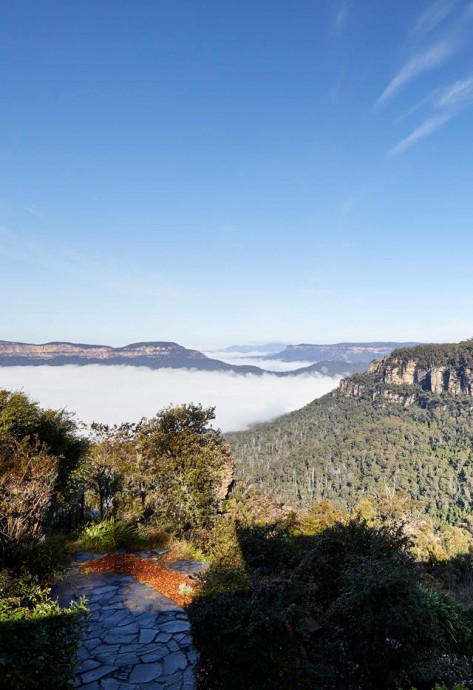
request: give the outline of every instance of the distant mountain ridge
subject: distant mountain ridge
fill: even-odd
[[[237,371],[244,374],[260,374],[262,369],[251,366],[234,366],[209,358],[199,351],[188,349],[173,342],[139,342],[116,348],[110,346],[82,344],[56,341],[43,344],[32,344],[7,341],[0,341],[0,366],[38,366],[42,365],[59,366],[69,364],[79,366],[91,364],[145,366],[152,369],[167,368],[190,368],[209,371]]]
[[[276,354],[268,355],[262,359],[276,359],[287,362],[298,361],[308,361],[312,362],[329,361],[364,362],[369,362],[374,359],[381,359],[388,355],[395,349],[412,347],[418,344],[413,342],[358,342],[343,342],[332,344],[307,344],[289,345],[282,351]]]
[[[348,377],[358,373],[362,373],[366,371],[367,366],[367,362],[349,362],[332,360],[334,361],[323,361],[299,368],[281,372],[272,372],[281,377],[292,376],[298,376],[316,374],[332,377]]]
[[[345,376],[360,370],[358,366],[343,362],[323,362],[291,372],[271,372],[257,366],[230,364],[209,357],[199,351],[186,348],[174,342],[154,341],[133,343],[122,347],[54,341],[42,344],[34,344],[6,341],[0,341],[0,366],[39,366],[43,365],[56,366],[72,365],[81,366],[94,364],[103,365],[119,365],[140,366],[156,369],[166,368],[229,372],[245,375],[250,374],[259,376],[268,375],[279,377],[319,374],[327,376]]]
[[[234,353],[240,353],[244,354],[251,353],[260,353],[264,354],[273,353],[278,353],[287,346],[287,343],[275,342],[268,343],[253,345],[232,345],[218,351],[231,354]]]

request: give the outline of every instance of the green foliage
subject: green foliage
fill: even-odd
[[[200,593],[203,601],[210,603],[214,597],[234,592],[243,592],[249,590],[251,586],[251,580],[245,567],[239,564],[216,563],[211,565],[210,569],[206,572],[200,583],[201,588]],[[200,603],[196,608],[197,615],[203,615],[205,620],[206,614],[205,610],[201,613]]]
[[[274,690],[283,687],[299,690],[309,687],[325,690],[400,689],[422,681],[423,687],[433,687],[436,679],[442,678],[443,664],[454,660],[456,655],[472,653],[472,624],[469,616],[448,597],[424,586],[422,571],[412,556],[409,540],[400,528],[386,525],[374,528],[359,519],[335,524],[311,537],[294,536],[289,528],[273,526],[237,529],[244,561],[240,567],[216,564],[204,575],[201,592],[189,608],[195,642],[202,656],[201,681],[204,688],[231,690],[242,687],[252,690]]]
[[[346,524],[338,523],[318,534],[297,568],[297,577],[317,582],[319,599],[326,607],[340,597],[344,590],[347,570],[354,562],[357,566],[362,558],[382,563],[387,562],[392,569],[397,569],[407,576],[415,567],[413,558],[409,551],[410,541],[400,528],[389,526],[370,528],[364,520],[353,519]]]
[[[193,601],[189,608],[194,640],[202,656],[201,681],[204,688],[235,690],[243,687],[249,690],[261,690],[289,687],[293,690],[319,686],[309,684],[313,678],[308,664],[304,642],[309,636],[311,617],[316,612],[310,601],[312,592],[293,586],[289,579],[280,576],[258,580],[249,588],[243,577],[239,576],[244,588],[238,588],[238,579],[230,578],[227,570],[224,580],[213,572],[206,576],[211,579],[205,586],[205,594]],[[228,584],[231,589],[218,592],[218,588]]]
[[[357,674],[363,678],[366,687],[395,687],[399,683],[421,677],[428,672],[431,659],[449,651],[469,652],[471,630],[466,618],[453,601],[422,586],[419,570],[409,550],[409,541],[400,528],[387,526],[371,528],[364,521],[354,520],[345,525],[337,524],[320,534],[313,547],[297,569],[297,577],[317,585],[317,598],[324,609],[327,622],[344,630],[345,648],[350,660],[348,666],[358,667]]]
[[[27,442],[33,448],[41,447],[57,460],[57,476],[54,490],[62,494],[66,494],[68,490],[68,483],[70,475],[78,466],[88,446],[88,441],[78,435],[78,426],[73,415],[64,410],[41,409],[38,404],[31,401],[24,393],[0,390],[0,432],[5,434],[19,442]]]
[[[74,476],[75,481],[87,491],[88,490],[94,494],[98,502],[100,518],[102,520],[113,515],[116,511],[116,497],[123,485],[123,477],[108,459],[104,460],[96,458],[93,455],[88,457],[79,469]]]
[[[263,493],[273,494],[290,505],[307,508],[314,503],[329,499],[339,508],[350,511],[362,496],[377,499],[381,494],[395,489],[414,500],[423,502],[425,511],[433,517],[459,524],[473,508],[473,481],[472,466],[473,410],[470,397],[430,396],[438,399],[438,404],[423,408],[413,404],[405,407],[399,402],[384,403],[382,399],[372,399],[370,392],[360,399],[349,398],[336,391],[310,403],[302,409],[268,423],[256,425],[247,431],[225,435],[234,455],[236,476],[252,483]],[[411,386],[409,395],[418,395]]]
[[[143,422],[138,433],[138,448],[144,459],[149,480],[146,502],[147,509],[155,521],[179,534],[191,528],[208,527],[215,515],[226,492],[222,490],[222,483],[231,463],[229,452],[219,431],[208,426],[215,416],[213,408],[204,408],[200,405],[189,404],[165,409],[150,420]]]
[[[159,525],[162,529],[181,535],[187,530],[208,528],[219,510],[232,476],[231,457],[219,431],[209,425],[215,416],[213,408],[205,408],[200,405],[189,404],[165,409],[149,420],[144,419],[137,424],[124,424],[112,427],[94,423],[91,428],[91,442],[88,457],[74,476],[77,487],[82,487],[94,507],[98,505],[101,517],[118,516],[139,519],[145,523]]]
[[[94,552],[98,552],[123,548],[129,550],[141,549],[146,542],[146,538],[140,533],[136,524],[130,523],[125,523],[111,518],[101,522],[89,525],[82,529],[78,537],[70,546],[70,550],[81,550]]]
[[[15,576],[4,570],[0,572],[0,686],[6,690],[39,690],[44,688],[61,689],[70,687],[69,682],[72,678],[76,660],[75,655],[85,623],[86,608],[84,602],[72,603],[69,608],[61,609],[57,603],[49,598],[49,589],[43,587],[31,576],[25,575],[21,577]]]
[[[433,366],[441,367],[448,366],[458,370],[465,367],[470,368],[473,366],[473,341],[470,339],[458,343],[436,344],[427,344],[406,348],[398,348],[392,352],[391,358],[407,363],[410,360],[415,360],[421,366],[427,368]]]
[[[138,450],[137,435],[140,424],[127,423],[111,426],[93,423],[90,429],[90,446],[88,456],[75,476],[81,486],[86,490],[88,500],[92,499],[92,505],[98,506],[102,518],[119,515],[139,516],[143,512],[148,480],[146,469],[146,464]]]
[[[246,526],[241,524],[237,526],[237,535],[246,565],[251,569],[270,574],[274,569],[275,563],[280,568],[287,568],[293,561],[300,551],[297,540],[293,539],[285,525],[276,523],[268,523],[270,524]]]
[[[443,635],[450,643],[452,647],[461,653],[465,651],[473,651],[473,629],[472,627],[473,619],[470,611],[466,611],[448,596],[442,593],[420,585],[418,588],[419,595],[424,604],[430,611],[434,612]]]

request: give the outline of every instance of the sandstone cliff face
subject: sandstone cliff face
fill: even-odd
[[[373,401],[378,400],[402,404],[405,408],[417,402],[417,397],[414,393],[397,392],[393,389],[373,388],[360,381],[354,381],[351,379],[345,379],[340,381],[339,388],[340,392],[346,397],[357,398],[368,398]]]
[[[141,342],[115,348],[108,346],[70,343],[66,342],[51,342],[44,344],[33,344],[4,341],[0,341],[0,367],[19,366],[38,366],[45,365],[52,366],[75,365],[79,366],[90,365],[125,365],[158,369],[162,368],[191,369],[210,371],[226,371],[247,374],[264,375],[264,370],[256,366],[228,364],[208,357],[199,351],[188,349],[174,342]],[[274,376],[283,374],[278,372]]]
[[[78,344],[63,342],[55,342],[43,344],[29,344],[4,341],[0,341],[0,357],[5,358],[32,358],[40,360],[49,360],[59,358],[74,358],[79,357],[86,360],[131,359],[138,357],[162,357],[171,358],[184,353],[198,359],[206,359],[205,355],[197,351],[187,349],[174,343],[138,343],[119,348],[115,348],[108,346]]]
[[[351,397],[360,397],[381,398],[398,402],[407,405],[416,401],[418,405],[422,392],[440,395],[447,393],[454,396],[473,396],[473,341],[469,340],[457,344],[435,345],[425,345],[397,350],[380,361],[374,360],[370,365],[365,375],[355,376],[341,381],[340,390],[343,395]],[[431,404],[426,397],[423,397],[425,404]]]
[[[116,348],[108,346],[81,344],[62,342],[52,342],[44,344],[32,344],[4,341],[0,341],[0,366],[37,365],[45,364],[56,365],[72,364],[76,365],[93,364],[134,364],[153,368],[166,367],[193,366],[206,368],[211,368],[213,361],[198,351],[187,349],[175,343],[169,342],[154,342],[138,343]]]
[[[374,362],[370,365],[369,372],[373,374],[377,380],[385,384],[400,385],[419,385],[423,390],[438,394],[447,392],[453,395],[473,395],[473,369],[465,366],[451,365],[439,365],[433,364],[429,366],[420,363],[414,359],[406,361],[389,357],[378,362]]]

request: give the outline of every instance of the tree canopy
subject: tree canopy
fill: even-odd
[[[214,408],[205,408],[201,405],[188,404],[164,409],[151,419],[143,421],[138,432],[138,449],[143,459],[150,482],[147,504],[157,518],[179,530],[208,525],[217,511],[222,495],[222,488],[231,466],[230,452],[219,431],[211,427],[210,423],[215,417]]]
[[[63,494],[67,492],[69,488],[68,482],[72,473],[78,466],[88,447],[88,442],[84,437],[79,435],[78,424],[73,414],[63,410],[42,409],[39,405],[23,393],[0,390],[0,434],[16,441],[26,443],[32,448],[40,447],[57,461],[57,475],[55,491]]]

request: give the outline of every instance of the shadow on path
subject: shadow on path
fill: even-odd
[[[197,658],[189,631],[190,627],[185,611],[148,585],[139,582],[133,577],[117,573],[80,573],[78,567],[73,567],[67,576],[53,587],[52,596],[56,597],[62,606],[69,606],[70,601],[85,597],[90,611],[88,630],[81,643],[78,654],[78,665],[74,685],[85,690],[122,690],[130,688],[141,688],[175,690],[195,690],[194,668]],[[90,554],[90,559],[97,556]]]

